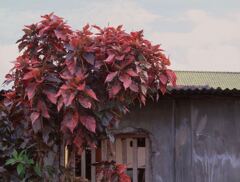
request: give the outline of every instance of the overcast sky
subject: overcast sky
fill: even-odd
[[[154,43],[163,45],[162,47],[170,57],[172,63],[171,68],[178,70],[190,70],[229,71],[240,72],[240,0],[50,0],[5,0],[7,1],[0,0],[0,7],[0,82],[2,82],[4,76],[12,66],[10,62],[14,60],[18,54],[17,47],[15,43],[21,36],[23,26],[40,20],[39,16],[52,12],[62,17],[75,29],[80,29],[85,23],[96,24],[102,26],[123,24],[126,30],[130,31],[143,29],[145,33],[145,37]]]

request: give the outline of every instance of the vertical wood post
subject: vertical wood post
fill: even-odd
[[[106,161],[107,159],[107,140],[105,139],[101,141],[101,155],[102,161]]]
[[[116,161],[116,143],[112,143],[109,139],[107,143],[108,143],[108,149],[107,147],[108,151],[108,158],[107,156],[108,161],[112,161],[112,160]]]
[[[68,151],[69,153],[68,148],[66,145],[64,148],[64,167],[67,167],[69,160],[69,154]]]
[[[60,157],[60,166],[65,166],[65,147],[64,142],[62,142],[60,148],[60,155],[59,153]]]
[[[127,141],[124,137],[124,139],[122,139],[122,163],[126,165],[127,165]]]
[[[146,137],[145,140],[145,182],[150,182],[150,143],[149,138]]]
[[[132,150],[133,148],[132,153],[133,151],[132,156],[133,156],[132,160],[133,159],[132,163],[133,171],[133,182],[138,182],[138,153],[137,140],[135,137],[133,140],[133,145]]]
[[[76,153],[74,149],[72,152],[69,153],[71,153],[70,158],[70,163],[71,161],[70,165],[73,172],[73,178],[75,178],[76,163],[76,157],[75,159]]]
[[[92,165],[91,166],[91,182],[96,182],[96,167]],[[96,163],[96,150],[94,147],[91,151],[91,164]]]
[[[65,143],[63,139],[60,144],[59,149],[60,150],[59,153],[59,169],[60,171],[62,167],[65,167]],[[58,178],[59,181],[64,180],[64,175],[60,174],[62,175],[59,175],[59,180]]]
[[[85,149],[82,153],[81,158],[81,176],[84,178],[86,178],[86,152]]]

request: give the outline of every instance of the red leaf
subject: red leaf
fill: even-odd
[[[44,90],[43,92],[47,97],[50,101],[51,102],[54,104],[58,103],[57,102],[57,100],[56,93],[51,91]]]
[[[97,97],[96,96],[95,92],[91,89],[85,89],[85,93],[90,97],[98,101],[99,101]]]
[[[166,85],[168,81],[168,79],[166,75],[165,74],[161,74],[159,77],[160,81],[163,85]]]
[[[166,86],[162,86],[164,85],[160,86],[160,89],[163,95],[164,94],[166,93]]]
[[[166,73],[168,77],[168,78],[174,87],[175,85],[176,87],[176,79],[177,79],[176,75],[173,71],[168,69],[167,71],[166,69]]]
[[[119,182],[131,182],[131,179],[127,174],[123,173],[124,174],[120,174],[119,177]]]
[[[103,31],[100,27],[96,25],[92,25],[92,27],[93,27],[98,30],[98,31],[103,32]]]
[[[34,77],[31,71],[30,71],[26,73],[25,72],[23,79],[24,80],[32,79]]]
[[[28,80],[33,78],[37,78],[40,74],[40,70],[37,68],[33,68],[32,70],[24,74],[23,80]]]
[[[119,79],[122,83],[123,81],[123,87],[124,85],[125,90],[131,85],[132,81],[130,76],[126,74],[121,74],[123,75],[120,75]]]
[[[125,53],[129,53],[131,51],[131,47],[129,45],[123,52]]]
[[[124,173],[127,168],[126,165],[122,164],[116,164],[117,173],[119,174]]]
[[[62,122],[64,127],[67,127],[73,134],[73,132],[77,125],[79,120],[79,115],[77,111],[73,112],[75,113],[69,112],[65,113],[63,120],[63,122]]]
[[[64,35],[62,31],[56,30],[54,30],[54,32],[57,38],[62,40],[66,40],[66,35]]]
[[[83,91],[85,88],[85,82],[83,83],[78,85],[77,89],[80,91]]]
[[[79,81],[81,81],[85,79],[88,75],[89,74],[84,74],[82,70],[79,69],[76,73],[75,72],[76,78],[75,79]]]
[[[79,44],[79,39],[75,37],[73,39],[72,37],[70,44],[73,48],[77,48]]]
[[[107,75],[105,82],[111,82],[115,77],[118,73],[118,71],[114,72],[112,72]]]
[[[140,76],[134,71],[134,70],[130,68],[130,69],[127,70],[126,73],[131,76],[134,77]]]
[[[66,63],[67,67],[71,74],[73,74],[77,71],[76,68],[77,68],[76,64],[76,60],[66,60]]]
[[[93,54],[89,53],[84,53],[83,56],[88,63],[92,65],[94,65],[95,60],[95,56]]]
[[[39,111],[41,111],[41,115],[46,118],[50,118],[50,116],[48,112],[48,109],[44,101],[40,100],[38,100],[38,102],[37,106]]]
[[[94,117],[90,116],[80,116],[80,120],[83,125],[90,131],[94,133],[97,131],[95,131],[96,129],[96,119],[95,121]]]
[[[142,94],[146,96],[147,91],[147,87],[145,85],[141,85],[141,88]]]
[[[122,164],[116,164],[116,173],[118,174],[119,178],[119,182],[131,182],[131,178],[127,175],[124,173],[126,171],[127,167],[126,165]]]
[[[79,103],[85,108],[91,108],[91,101],[87,98],[82,97],[84,96],[79,96],[78,99]]]
[[[141,101],[143,104],[144,106],[146,103],[146,97],[145,96],[141,94],[140,97]]]
[[[130,57],[128,60],[124,61],[122,61],[120,66],[121,68],[122,69],[123,69],[129,65],[135,60],[134,57]]]
[[[75,93],[73,92],[68,92],[68,91],[62,94],[64,104],[67,106],[70,106],[72,103],[75,97]]]
[[[119,84],[117,84],[113,86],[112,87],[109,91],[109,97],[112,98],[116,96],[119,92],[121,89],[121,85]]]
[[[50,27],[51,26],[47,26],[43,28],[39,31],[39,35],[42,36]]]
[[[82,32],[83,30],[84,34],[91,35],[92,34],[89,30],[90,26],[91,25],[87,24],[83,27]]]
[[[60,111],[63,105],[64,104],[63,99],[61,96],[60,99],[58,101],[57,107],[58,111]]]
[[[77,152],[80,156],[81,155],[83,151],[83,146],[82,148],[83,142],[84,142],[82,137],[78,135],[74,138],[73,142],[77,148],[78,149]]]
[[[169,66],[170,65],[170,61],[168,57],[167,59],[164,55],[162,58],[162,61],[164,64]]]
[[[123,26],[124,25],[120,25],[116,28],[118,31],[122,31],[121,30]]]
[[[5,97],[11,100],[12,99],[16,96],[16,92],[14,91],[10,91],[2,95]]]
[[[26,90],[29,100],[31,100],[34,96],[36,92],[37,84],[35,83],[32,83],[28,84],[28,85],[25,90]]]
[[[72,79],[72,77],[73,77],[68,69],[66,69],[61,75],[60,73],[60,77],[66,80]]]
[[[106,60],[103,61],[109,64],[113,63],[114,61],[115,55],[114,54],[110,54]]]
[[[39,112],[32,112],[30,116],[30,118],[32,122],[33,125],[35,121],[39,118],[40,114]]]
[[[138,85],[136,83],[132,82],[131,86],[130,84],[130,89],[134,92],[138,92],[139,90]]]
[[[75,93],[71,93],[69,97],[68,102],[66,103],[66,107],[67,106],[71,105],[75,97]]]
[[[123,56],[116,56],[116,60],[118,60],[122,61],[124,59],[125,55],[121,55]]]

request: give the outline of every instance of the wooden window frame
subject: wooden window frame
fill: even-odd
[[[145,182],[150,182],[150,141],[149,137],[145,134],[141,133],[117,133],[119,134],[115,134],[115,138],[118,139],[120,138],[122,142],[122,161],[125,165],[127,162],[127,150],[126,139],[131,139],[133,140],[133,144],[132,148],[133,156],[132,160],[133,160],[132,164],[133,176],[133,182],[138,182],[138,152],[137,139],[140,138],[145,138]],[[113,156],[117,153],[113,154],[110,154],[109,146],[110,147],[116,147],[116,145],[111,146],[111,143],[108,139],[104,138],[101,141],[101,160],[106,160],[110,161],[112,160],[116,160],[116,156]],[[86,178],[86,151],[83,151],[82,155],[81,156],[81,177]],[[93,164],[91,167],[91,182],[96,182],[96,168]],[[91,164],[97,163],[96,162],[96,149],[91,149]],[[68,159],[66,159],[68,154],[66,147],[62,147],[64,148],[64,155],[62,161],[65,167],[65,163],[66,164]],[[72,166],[75,170],[75,161]]]

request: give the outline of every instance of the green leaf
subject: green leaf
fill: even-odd
[[[8,159],[5,164],[6,165],[14,165],[16,162],[16,160],[14,159]]]
[[[25,174],[25,166],[21,163],[20,162],[17,166],[17,171],[18,175],[22,176],[23,175]]]
[[[12,154],[15,159],[17,159],[18,155],[17,151],[14,149],[13,154]]]
[[[41,177],[41,171],[40,167],[38,163],[36,163],[35,167],[34,165],[34,170],[37,175]]]
[[[18,160],[21,161],[25,161],[27,158],[27,154],[26,156],[25,150],[23,150],[19,153],[18,158]]]
[[[20,159],[22,163],[28,163],[29,159],[27,155],[25,153],[22,157],[21,155],[22,158]]]
[[[33,159],[28,159],[28,164],[31,164],[29,165],[33,164],[34,164],[34,163]]]
[[[18,155],[17,160],[23,162],[24,162],[24,156],[20,155]]]
[[[25,154],[25,150],[22,150],[19,154],[19,156],[23,156]]]

